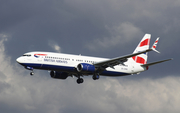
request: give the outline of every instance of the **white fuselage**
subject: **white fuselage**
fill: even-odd
[[[31,67],[35,69],[51,70],[63,72],[67,72],[72,74],[76,74],[77,73],[77,69],[76,69],[78,64],[83,63],[92,64],[92,65],[98,62],[109,60],[110,59],[105,58],[91,57],[87,56],[75,55],[58,53],[46,52],[28,52],[30,53],[26,53],[22,56],[17,59],[17,62],[24,66],[25,67]],[[145,68],[134,62],[133,62],[132,58],[129,58],[128,61],[123,64],[120,64],[115,66],[106,68],[106,69],[99,73],[100,75],[109,76],[121,76],[135,74],[146,70]],[[94,73],[83,73],[81,74],[86,75],[92,74]]]

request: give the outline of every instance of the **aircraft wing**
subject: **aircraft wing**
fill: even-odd
[[[129,58],[133,57],[134,56],[148,52],[155,50],[151,48],[152,49],[147,49],[147,50],[136,53],[131,54],[119,57],[108,60],[107,60],[100,62],[95,63],[93,64],[97,67],[107,68],[108,67],[115,68],[113,66],[120,64],[124,65],[124,61],[125,63],[128,59]]]

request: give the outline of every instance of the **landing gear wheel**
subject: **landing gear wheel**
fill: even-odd
[[[78,85],[79,84],[84,82],[85,81],[81,78],[80,78],[78,79],[77,80]]]
[[[33,74],[34,76],[34,72],[30,72],[31,77]]]
[[[99,77],[99,74],[95,74],[92,76],[93,80],[95,80],[99,79],[100,75]]]

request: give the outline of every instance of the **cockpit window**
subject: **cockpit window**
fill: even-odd
[[[24,54],[23,56],[31,57],[30,56],[32,55],[28,54]]]

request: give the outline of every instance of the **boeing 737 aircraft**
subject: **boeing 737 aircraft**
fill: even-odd
[[[156,50],[156,48],[159,38],[157,38],[155,42],[151,48],[149,48],[150,41],[151,35],[149,34],[145,34],[145,35],[138,45],[137,47],[132,54],[127,55],[110,59],[104,58],[93,57],[78,55],[64,54],[60,53],[44,52],[29,52],[18,58],[17,59],[16,61],[27,69],[31,70],[30,75],[34,74],[33,70],[36,69],[48,70],[50,71],[50,75],[52,78],[61,79],[65,79],[70,76],[72,77],[74,76],[78,78],[77,81],[78,84],[83,83],[84,80],[81,78],[86,75],[92,75],[93,80],[96,80],[100,78],[100,74],[102,76],[124,76],[129,75],[138,74],[141,72],[148,70],[149,66],[167,61],[172,60],[172,59],[163,60],[151,63],[147,63],[148,53],[148,52],[153,51],[160,53]]]

